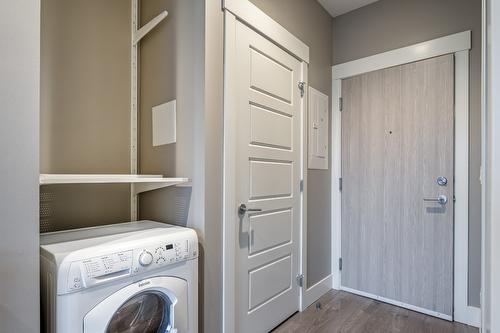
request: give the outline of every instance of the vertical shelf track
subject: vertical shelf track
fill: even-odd
[[[134,37],[138,30],[139,12],[139,0],[131,0],[132,7],[131,14],[131,92],[131,97],[130,140],[130,170],[131,174],[138,174],[138,165],[137,160],[138,154],[138,150],[137,146],[138,142],[138,128],[137,130],[138,122],[138,44],[134,42]],[[137,204],[138,198],[134,188],[134,184],[131,184],[130,200],[130,217],[132,221],[136,221],[138,216],[137,212],[138,206]]]
[[[168,15],[168,11],[163,11],[157,16],[141,28],[139,28],[140,20],[140,0],[131,0],[131,82],[131,88],[130,141],[130,172],[134,175],[138,174],[138,110],[139,96],[138,92],[139,86],[139,43],[142,38],[162,21]],[[134,185],[132,182],[130,194],[130,216],[132,221],[137,220],[138,214],[138,195]]]

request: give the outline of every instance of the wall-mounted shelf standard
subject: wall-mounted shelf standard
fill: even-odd
[[[185,184],[189,182],[189,178],[167,178],[160,175],[147,175],[125,174],[40,174],[39,185],[66,184],[107,184],[130,183],[132,186],[132,191],[134,195],[144,192],[170,186]]]
[[[140,22],[139,14],[140,0],[131,0],[131,19],[131,98],[130,121],[131,126],[130,147],[130,170],[131,174],[137,174],[138,170],[138,153],[137,149],[138,145],[138,105],[139,83],[139,46],[141,39],[153,29],[168,16],[168,12],[165,10],[161,12],[154,18],[142,27],[139,26]],[[136,220],[138,216],[138,211],[137,194],[138,188],[144,187],[146,183],[132,183],[136,185],[131,186],[131,220]],[[151,181],[148,186],[148,190],[152,190],[152,184],[160,185]]]

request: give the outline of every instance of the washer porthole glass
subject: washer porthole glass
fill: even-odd
[[[156,291],[145,291],[128,299],[115,313],[111,319],[106,329],[106,333],[167,333],[171,331],[172,326],[170,322],[171,314],[170,315],[171,302],[165,295]]]

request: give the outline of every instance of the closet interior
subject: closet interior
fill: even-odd
[[[176,97],[171,85],[158,85],[167,89],[153,93],[146,90],[152,83],[175,79],[175,57],[171,57],[168,47],[169,42],[174,42],[175,36],[168,32],[168,27],[176,24],[175,16],[169,15],[161,1],[132,1],[112,0],[108,1],[90,0],[81,1],[45,0],[41,3],[41,92],[40,193],[40,232],[46,232],[137,220],[141,214],[138,197],[141,193],[184,184],[185,188],[171,191],[175,201],[189,200],[189,180],[184,172],[175,165],[176,149]],[[186,219],[186,214],[172,213],[179,219]]]

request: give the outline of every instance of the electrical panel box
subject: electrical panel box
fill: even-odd
[[[328,133],[329,127],[329,119],[328,96],[309,86],[308,121],[308,169],[328,169],[328,157],[329,137]]]

